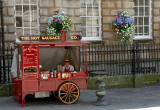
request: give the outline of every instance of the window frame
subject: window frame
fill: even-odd
[[[145,27],[143,23],[143,35],[135,35],[133,39],[135,40],[146,39],[152,39],[153,38],[152,35],[152,0],[149,0],[149,35],[144,35],[144,27]],[[137,17],[137,18],[140,17],[139,14],[136,16],[134,14],[134,18]],[[140,6],[139,4],[139,0],[138,1],[138,6],[133,6],[135,7],[133,8],[138,7]],[[138,9],[138,14],[139,12],[139,7]],[[144,17],[146,16],[141,16]],[[144,5],[143,7],[145,7]],[[146,0],[144,0],[144,1],[145,1]],[[141,6],[141,7],[142,7],[143,6]],[[143,20],[143,22],[144,22],[144,21]],[[136,26],[136,25],[135,24],[135,26]],[[138,28],[138,25],[137,26]]]
[[[16,17],[22,17],[22,27],[18,27],[16,26],[16,22],[15,23],[15,34],[18,38],[19,36],[18,37],[17,33],[16,29],[22,29],[22,35],[26,35],[24,33],[24,29],[29,29],[30,31],[30,35],[32,35],[32,33],[31,29],[37,29],[37,35],[41,34],[40,33],[39,26],[40,25],[39,22],[39,4],[38,6],[39,0],[36,0],[36,4],[31,4],[31,0],[29,0],[29,4],[25,4],[23,2],[23,0],[22,0],[22,4],[16,4],[16,0],[14,0],[15,6],[14,4],[15,15],[14,13],[15,22],[16,20]],[[36,6],[37,10],[36,8],[37,12],[37,15],[36,13],[37,17],[37,26],[33,27],[31,25],[31,6]],[[30,17],[30,22],[29,20],[30,24],[29,22],[29,27],[25,27],[24,24],[24,19],[23,10],[23,6],[28,6],[29,5],[29,12],[30,12],[28,17]],[[16,15],[16,6],[22,6],[22,15]]]
[[[99,0],[98,11],[99,9],[98,13],[99,11],[99,16],[88,16],[87,13],[87,6],[85,3],[86,7],[85,10],[86,8],[86,15],[84,16],[80,16],[80,18],[84,18],[86,22],[86,26],[84,26],[86,29],[86,35],[84,38],[83,35],[81,40],[84,41],[95,41],[102,40],[102,26],[101,28],[102,25],[101,20],[102,22],[101,18],[102,20],[101,11],[101,0]],[[99,29],[98,34],[100,36],[94,37],[88,37],[87,34],[87,29],[88,27],[87,22],[87,18],[89,18],[90,17],[98,17],[98,26],[95,26]],[[92,25],[93,26],[88,26],[90,27],[96,27]],[[87,2],[87,0],[86,0],[86,4]],[[92,7],[93,9],[93,4]],[[83,29],[83,26],[82,27]]]

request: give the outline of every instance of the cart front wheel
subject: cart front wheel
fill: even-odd
[[[67,83],[62,84],[59,89],[58,93],[60,101],[61,101],[66,104],[71,104],[77,101],[79,97],[79,91],[80,93],[78,86],[75,84],[71,82],[65,82]]]

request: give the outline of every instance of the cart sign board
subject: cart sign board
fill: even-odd
[[[61,36],[51,35],[35,35],[31,36],[21,36],[20,35],[19,40],[24,41],[45,41],[43,42],[50,41],[60,41],[61,40]],[[81,37],[80,35],[72,35],[67,37],[67,41],[80,41]]]
[[[33,36],[21,36],[19,39],[22,41],[53,41],[60,40],[60,36],[48,35],[43,35],[37,36],[39,35],[35,36],[37,35]]]
[[[38,64],[39,66],[38,60],[39,60],[38,56],[39,50],[38,51],[38,46],[35,46],[31,45],[29,46],[22,46],[22,52],[21,50],[22,54],[22,60],[23,58],[22,62],[23,76],[24,80],[26,78],[38,78],[38,66],[39,68]]]

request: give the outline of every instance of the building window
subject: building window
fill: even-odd
[[[151,0],[134,0],[134,4],[135,4],[134,8],[135,14],[134,19],[135,17],[135,28],[136,26],[135,35],[135,39],[151,38],[152,38],[152,31],[150,30],[152,30],[151,26],[152,28],[151,19]]]
[[[38,17],[38,8],[37,3],[38,5],[38,0],[15,0],[15,11],[16,25],[15,23],[16,27],[16,33],[17,37],[21,36],[22,35],[37,35],[39,34]]]
[[[81,14],[82,16],[81,15],[82,21],[82,40],[101,40],[101,0],[80,0],[81,2]]]

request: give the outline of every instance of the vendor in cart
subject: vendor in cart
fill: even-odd
[[[62,68],[62,72],[73,72],[74,71],[74,67],[71,65],[70,64],[70,60],[66,59],[64,60],[65,64]]]

